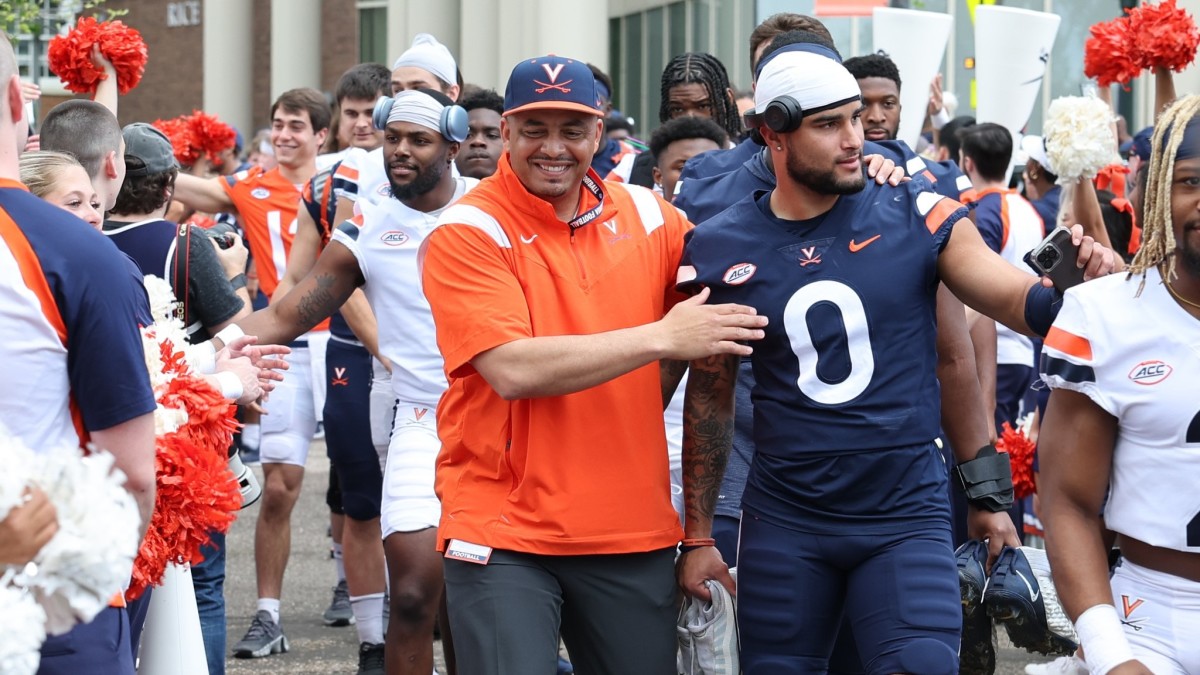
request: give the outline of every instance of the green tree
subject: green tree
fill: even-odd
[[[89,12],[99,20],[112,19],[126,14],[129,10],[121,9],[103,9],[106,0],[0,0],[0,25],[12,40],[22,35],[40,35],[45,27],[55,33],[60,26],[73,22],[76,17]]]

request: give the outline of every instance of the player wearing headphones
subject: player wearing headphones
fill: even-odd
[[[849,618],[867,673],[957,674],[961,615],[950,529],[947,469],[933,440],[939,435],[939,397],[935,371],[935,296],[939,278],[964,302],[1024,333],[1045,334],[1054,313],[1055,292],[989,251],[957,201],[929,191],[925,181],[880,186],[864,178],[862,108],[858,83],[839,62],[821,53],[794,51],[778,55],[765,66],[758,81],[754,114],[747,116],[768,145],[778,186],[754,193],[692,231],[678,274],[683,290],[710,289],[710,302],[749,304],[769,320],[753,355],[756,452],[743,496],[737,598],[743,669],[748,675],[826,672],[841,616]],[[706,542],[727,443],[704,442],[731,428],[736,357],[719,356],[692,362],[685,416],[684,467],[687,540]],[[958,475],[971,506],[967,522],[974,537],[1015,544],[1015,532],[1005,511],[1013,499],[1008,460],[980,435],[975,446],[956,448]],[[706,579],[733,583],[713,546],[684,547],[678,581],[687,593],[707,599]],[[1111,270],[1112,254],[1077,233],[1081,263],[1092,277]]]
[[[434,229],[438,215],[478,183],[475,179],[454,176],[450,166],[468,132],[467,113],[439,91],[420,89],[399,92],[394,98],[381,98],[373,114],[376,127],[384,129],[383,154],[392,197],[379,203],[360,201],[361,215],[339,225],[311,271],[285,296],[239,323],[245,333],[267,340],[289,340],[337,311],[356,288],[362,287],[379,323],[380,352],[392,363],[392,384],[398,403],[385,472],[380,514],[390,579],[391,614],[385,649],[365,641],[360,650],[360,673],[383,673],[383,655],[398,670],[402,663],[407,672],[431,672],[433,664],[432,631],[442,587],[442,564],[434,542],[441,507],[434,493],[434,462],[439,448],[434,411],[446,384],[429,307],[421,288],[416,255],[426,236]]]

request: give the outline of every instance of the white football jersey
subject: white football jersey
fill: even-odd
[[[1200,553],[1200,324],[1171,298],[1157,269],[1149,270],[1141,297],[1134,297],[1142,279],[1117,273],[1070,289],[1043,349],[1042,377],[1050,387],[1080,391],[1119,421],[1111,476],[1111,492],[1104,511],[1108,528],[1156,546]]]
[[[1015,192],[1007,192],[1001,195],[1004,202],[1002,211],[1006,226],[1000,255],[1012,265],[1026,272],[1031,271],[1023,260],[1025,254],[1037,246],[1045,235],[1042,219],[1027,200]],[[1031,339],[1003,325],[997,323],[997,363],[1021,365],[1036,367],[1033,356],[1033,345]]]
[[[340,224],[333,234],[333,240],[347,247],[355,257],[366,282],[363,289],[377,319],[380,350],[392,363],[391,383],[397,399],[434,408],[447,386],[442,359],[437,347],[431,310],[423,292],[418,264],[418,252],[421,245],[436,226],[441,210],[426,213],[411,209],[398,200],[390,198],[377,203],[360,199],[355,206],[362,211],[353,221]],[[459,177],[450,205],[479,183],[477,179]]]

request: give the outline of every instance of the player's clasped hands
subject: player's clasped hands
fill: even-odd
[[[719,354],[751,355],[752,347],[739,342],[763,339],[767,320],[766,316],[759,316],[753,307],[735,304],[706,305],[711,292],[707,287],[696,295],[675,305],[660,322],[668,345],[665,357],[678,360],[691,360]]]

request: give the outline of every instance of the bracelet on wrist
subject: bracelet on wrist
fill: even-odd
[[[680,548],[680,554],[685,553],[699,548],[714,547],[716,543],[714,538],[686,538],[681,541]]]
[[[229,279],[229,283],[232,289],[236,291],[236,290],[247,287],[248,280],[245,273],[239,273],[239,274]]]

